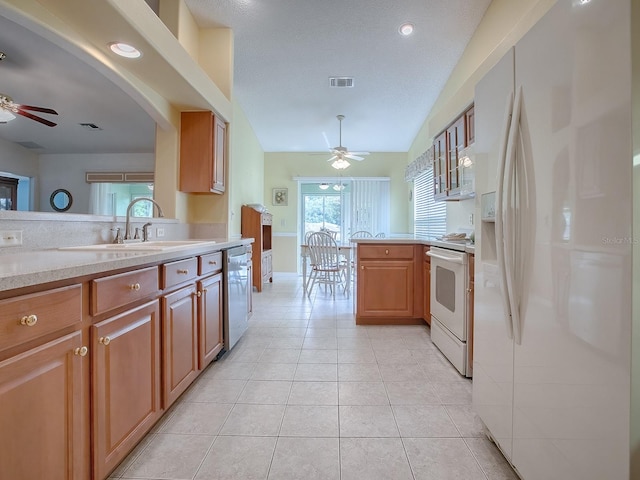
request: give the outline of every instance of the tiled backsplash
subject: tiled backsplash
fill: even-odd
[[[22,231],[22,246],[0,247],[0,254],[7,254],[14,252],[83,245],[99,244],[112,242],[115,236],[114,228],[120,227],[124,235],[125,218],[116,217],[104,217],[87,215],[71,214],[7,212],[1,212],[0,221],[0,232],[11,231]],[[163,240],[174,240],[191,238],[208,239],[227,239],[227,224],[185,224],[173,219],[157,218],[148,219],[135,218],[130,221],[132,229],[142,226],[149,219],[152,223],[151,230],[152,238],[156,239],[156,232],[159,227],[164,230]]]

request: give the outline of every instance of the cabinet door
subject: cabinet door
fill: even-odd
[[[163,405],[166,410],[192,382],[198,375],[197,306],[195,285],[191,285],[163,297],[163,316],[162,320],[163,332]]]
[[[252,292],[253,288],[252,288],[253,268],[253,264],[250,259],[247,263],[247,274],[249,281],[249,285],[247,289],[247,309],[248,317],[250,317],[252,313]]]
[[[447,142],[447,162],[449,170],[449,194],[454,194],[458,192],[461,184],[460,180],[460,168],[459,161],[460,151],[464,149],[466,140],[465,133],[465,118],[463,114],[452,126],[446,130]]]
[[[93,437],[94,478],[102,479],[122,461],[159,418],[161,412],[160,399],[160,330],[158,301],[154,300],[139,307],[108,319],[92,326],[92,362],[93,412],[92,419]]]
[[[414,313],[414,261],[397,261],[361,261],[359,266],[357,288],[358,315],[368,317],[405,317],[412,318]]]
[[[430,301],[431,279],[431,266],[429,261],[425,260],[423,262],[423,276],[424,280],[423,293],[423,318],[427,324],[431,325],[430,306]]]
[[[434,148],[434,198],[441,198],[446,196],[448,188],[447,174],[448,170],[447,163],[446,132],[445,131],[434,140],[433,150]]]
[[[474,143],[475,139],[475,121],[474,108],[473,106],[465,113],[466,125],[466,139],[465,146],[468,146]]]
[[[219,273],[198,282],[199,302],[199,341],[200,345],[199,352],[199,368],[204,369],[216,356],[222,350],[223,342],[223,334],[222,330],[223,322],[223,303],[222,274]]]
[[[0,477],[9,480],[45,479],[50,480],[85,480],[88,446],[83,443],[82,431],[84,419],[88,417],[88,405],[83,405],[82,376],[83,361],[80,355],[74,355],[74,350],[81,347],[81,332],[76,332],[0,362]]]
[[[219,118],[214,116],[213,149],[213,164],[212,169],[213,173],[212,184],[212,191],[218,193],[224,193],[225,189],[226,145],[226,124]]]

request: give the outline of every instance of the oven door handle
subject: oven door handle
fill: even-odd
[[[432,252],[432,251],[425,252],[428,256],[453,263],[459,264],[463,264],[465,263],[463,258],[457,257],[453,257],[447,256]]]

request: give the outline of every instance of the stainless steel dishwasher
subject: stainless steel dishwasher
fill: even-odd
[[[247,289],[250,288],[250,280],[248,276],[248,258],[247,249],[245,245],[228,249],[223,251],[224,293],[224,338],[225,348],[227,351],[231,350],[247,329],[248,325],[248,294]]]

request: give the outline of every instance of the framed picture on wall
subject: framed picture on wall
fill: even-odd
[[[288,188],[272,188],[272,204],[275,206],[288,206]]]

